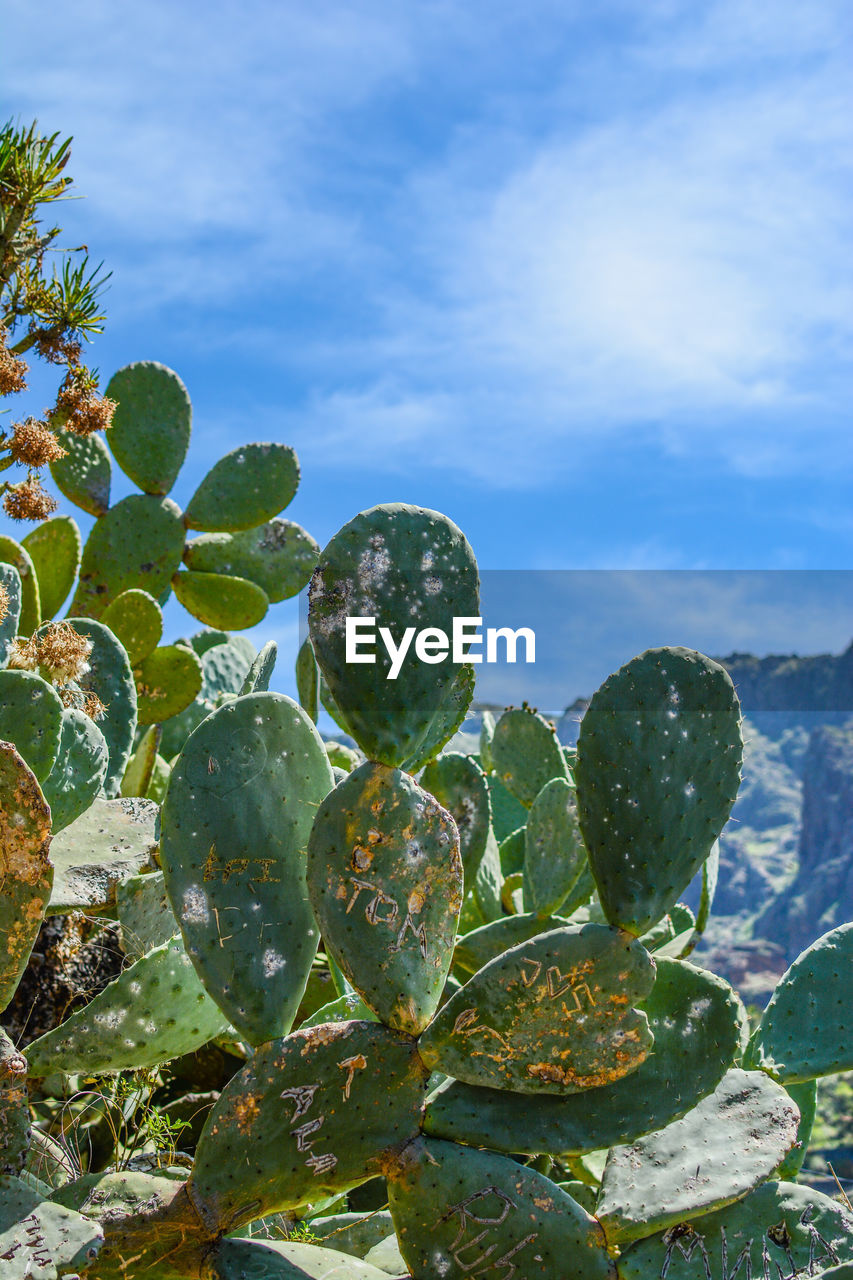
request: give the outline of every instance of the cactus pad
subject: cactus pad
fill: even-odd
[[[271,640],[266,643],[253,662],[240,689],[240,694],[245,695],[250,693],[267,691],[276,665],[278,651],[276,642]]]
[[[307,896],[305,851],[316,807],[332,786],[331,769],[318,733],[301,708],[282,694],[264,692],[241,697],[210,714],[190,737],[172,772],[162,814],[162,857],[167,889],[189,953],[205,985],[242,1035],[256,1045],[289,1031],[320,939]]]
[[[3,1262],[3,1280],[57,1280],[83,1268],[96,1257],[103,1239],[103,1232],[99,1226],[75,1212],[44,1198],[15,1176],[0,1177],[0,1258]]]
[[[525,1096],[523,1109],[516,1098],[506,1091],[449,1082],[430,1095],[425,1116],[424,1130],[437,1136],[509,1152],[584,1153],[628,1142],[679,1119],[716,1088],[740,1049],[747,1016],[734,992],[722,979],[680,960],[659,960],[653,990],[644,1004],[655,1046],[638,1069],[620,1081],[578,1094],[561,1097]]]
[[[402,1255],[417,1280],[464,1280],[471,1276],[517,1277],[529,1280],[615,1280],[615,1266],[607,1255],[603,1231],[592,1216],[544,1176],[501,1156],[429,1139],[419,1139],[405,1149],[389,1168],[389,1202]]]
[[[77,506],[96,518],[102,515],[109,509],[112,468],[109,452],[101,435],[97,434],[82,437],[64,430],[57,438],[66,452],[65,456],[51,463],[49,468],[53,480],[60,492]]]
[[[453,616],[478,616],[478,575],[472,551],[460,530],[437,511],[393,503],[362,512],[341,529],[324,549],[310,587],[309,626],[316,657],[333,697],[359,746],[369,758],[395,767],[411,759],[419,751],[459,671],[447,657],[435,664],[422,663],[411,646],[395,680],[388,679],[391,661],[378,636],[378,627],[386,627],[398,644],[405,628],[416,622],[418,629],[439,628],[450,634]],[[376,663],[354,665],[346,662],[345,630],[347,617],[374,617],[377,632]]]
[[[25,670],[1,670],[0,675],[0,740],[13,743],[26,761],[40,783],[47,778],[55,764],[60,745],[63,714],[63,705],[53,687],[35,673]]]
[[[137,664],[155,649],[161,639],[163,628],[163,615],[159,604],[149,593],[138,588],[131,588],[117,596],[104,610],[101,620],[113,633],[125,649],[132,667]]]
[[[26,965],[44,915],[55,872],[47,855],[50,845],[50,812],[32,771],[9,742],[0,742],[0,794],[4,796],[0,809],[0,881],[0,936],[3,940],[3,956],[0,960],[0,1011],[8,1005]]]
[[[146,799],[106,799],[98,798],[72,823],[52,840],[51,859],[56,869],[49,910],[52,915],[75,910],[100,911],[115,904],[117,885],[146,868],[154,867],[158,844],[158,810],[156,804]]]
[[[320,548],[313,538],[300,526],[282,518],[276,518],[256,527],[235,534],[221,533],[205,534],[187,543],[184,558],[187,569],[246,578],[262,587],[272,604],[293,597],[306,586],[319,558]]]
[[[0,534],[0,563],[9,564],[17,570],[21,584],[21,601],[19,627],[21,635],[30,636],[41,623],[41,610],[39,584],[32,559],[26,549],[9,537]]]
[[[427,1075],[412,1040],[377,1024],[357,1021],[315,1027],[263,1045],[226,1086],[205,1123],[188,1189],[192,1200],[210,1231],[230,1230],[243,1222],[286,1208],[293,1208],[354,1186],[382,1172],[390,1151],[403,1145],[417,1133]]]
[[[644,933],[670,909],[707,858],[728,817],[738,790],[742,752],[739,704],[730,677],[720,665],[694,651],[680,648],[651,649],[613,674],[594,695],[581,723],[575,772],[580,823],[606,919],[636,935]]]
[[[262,588],[245,578],[183,570],[174,576],[172,583],[176,597],[195,618],[209,626],[231,630],[242,630],[255,625],[262,620],[268,610],[269,600]]]
[[[172,488],[186,455],[190,440],[192,412],[188,391],[176,373],[159,363],[146,361],[128,365],[118,370],[110,380],[105,394],[117,403],[108,437],[109,447],[119,466],[146,494],[163,496]]]
[[[368,761],[345,778],[320,804],[308,844],[308,883],[310,898],[329,952],[364,1000],[390,1027],[416,1035],[424,1029],[438,1004],[450,964],[462,894],[462,870],[458,838],[452,817],[405,772]]]
[[[751,1061],[784,1083],[803,1081],[838,1072],[853,1070],[853,1001],[851,997],[851,973],[853,969],[853,922],[826,933],[801,954],[779,981],[751,1046]]]
[[[554,778],[544,786],[533,802],[525,831],[524,886],[525,905],[545,917],[560,909],[587,864],[586,851],[579,831],[575,790],[566,778]]]
[[[109,798],[118,795],[132,747],[137,721],[137,700],[132,671],[126,652],[108,627],[87,617],[68,618],[75,631],[87,638],[93,646],[88,659],[88,669],[84,677],[85,688],[97,695],[105,709],[97,724],[106,740],[110,755],[108,770],[103,784],[105,793]]]
[[[746,1198],[719,1211],[691,1219],[633,1245],[620,1257],[618,1267],[619,1280],[646,1280],[663,1272],[670,1280],[694,1280],[698,1276],[713,1280],[731,1280],[736,1276],[823,1276],[824,1270],[839,1262],[853,1262],[853,1215],[841,1205],[817,1191],[788,1183],[769,1182],[757,1188]]]
[[[491,817],[488,785],[483,771],[473,757],[449,751],[427,765],[420,780],[422,787],[436,798],[440,804],[452,814],[459,834],[460,850],[466,883],[470,882],[484,853],[489,834]]]
[[[554,778],[569,779],[568,770],[561,746],[552,723],[530,708],[508,708],[497,722],[490,747],[491,759],[497,776],[510,792],[528,810],[544,786]]]
[[[137,691],[138,723],[142,725],[156,724],[182,711],[192,703],[202,687],[202,668],[200,660],[193,650],[183,645],[158,646],[138,664],[134,672]]]
[[[242,445],[218,461],[202,481],[189,503],[184,518],[187,529],[215,532],[235,532],[254,528],[276,515],[289,504],[296,492],[299,480],[299,467],[295,452],[288,446],[277,443],[252,443]]]
[[[47,620],[55,616],[73,587],[80,564],[82,545],[80,531],[75,521],[70,516],[54,516],[31,530],[22,541],[22,545],[30,555],[38,578],[42,619]]]
[[[256,1239],[222,1239],[205,1261],[201,1275],[203,1280],[387,1280],[387,1274],[367,1262],[325,1247],[306,1243]]]
[[[181,562],[185,535],[180,510],[171,499],[139,494],[133,494],[117,502],[106,514],[98,519],[90,532],[83,550],[79,581],[72,603],[72,611],[100,618],[109,603],[126,590],[141,587],[158,600],[168,591],[172,577]]]
[[[476,679],[473,665],[467,663],[458,667],[453,680],[435,711],[425,735],[418,747],[403,765],[407,772],[415,774],[434,759],[460,728],[467,715],[473,696]]]
[[[469,933],[458,940],[455,953],[455,962],[461,970],[473,974],[511,948],[549,931],[566,926],[569,922],[564,918],[555,916],[543,918],[533,913],[525,913],[495,920]]]
[[[0,1030],[0,1175],[18,1174],[24,1165],[25,1157],[32,1140],[27,1083],[27,1062],[4,1031]]]
[[[426,1065],[464,1082],[528,1093],[571,1093],[603,1087],[637,1070],[653,1045],[646,1015],[632,1007],[650,993],[655,977],[654,964],[640,943],[614,928],[591,924],[561,928],[524,942],[489,963],[446,1003],[419,1041],[419,1051]]]
[[[60,743],[56,761],[50,773],[43,783],[44,796],[50,806],[54,836],[84,813],[100,793],[109,765],[109,753],[106,741],[97,724],[81,711],[71,708],[63,708]]]
[[[134,875],[118,885],[116,893],[116,912],[121,928],[122,950],[133,959],[138,959],[153,949],[169,941],[179,929],[166,894],[163,871]]]
[[[2,616],[0,620],[0,668],[4,668],[8,660],[12,640],[18,635],[22,593],[20,574],[14,566],[0,562],[0,586],[5,594]]]
[[[31,1075],[44,1075],[54,1071],[99,1073],[143,1069],[191,1052],[223,1032],[228,1026],[227,1019],[205,993],[178,936],[134,962],[81,1009],[28,1046],[26,1053]]]
[[[609,1243],[624,1249],[628,1241],[657,1233],[680,1222],[723,1207],[746,1194],[770,1176],[797,1138],[798,1113],[787,1093],[762,1073],[733,1069],[726,1074],[717,1089],[680,1120],[629,1145],[609,1150],[596,1211]]]

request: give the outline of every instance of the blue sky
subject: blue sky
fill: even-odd
[[[850,566],[853,534],[851,167],[853,11],[842,1],[756,3],[752,0],[559,0],[447,0],[200,3],[154,0],[144,6],[5,0],[0,87],[3,111],[74,136],[72,168],[82,199],[63,208],[69,241],[82,241],[112,269],[108,329],[89,354],[105,375],[132,359],[160,359],[179,371],[193,396],[196,434],[176,498],[184,501],[214,459],[244,439],[285,439],[297,447],[304,483],[291,511],[322,543],[359,508],[396,499],[440,508],[462,525],[485,569],[840,569]]]

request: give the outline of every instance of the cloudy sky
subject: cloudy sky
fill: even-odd
[[[194,400],[195,436],[177,499],[181,501],[216,457],[243,440],[281,438],[297,447],[305,478],[291,512],[323,542],[359,508],[397,499],[440,508],[462,525],[485,569],[844,569],[852,563],[853,517],[851,172],[853,12],[846,0],[487,0],[152,1],[141,7],[87,0],[4,0],[0,89],[4,113],[74,136],[72,169],[82,199],[62,209],[69,242],[82,242],[112,270],[107,329],[89,355],[105,375],[132,359],[160,359],[180,372]]]

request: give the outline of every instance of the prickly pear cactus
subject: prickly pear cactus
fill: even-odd
[[[306,847],[317,807],[332,786],[331,767],[315,727],[299,706],[280,693],[262,692],[237,698],[208,716],[190,738],[173,768],[162,814],[161,854],[168,893],[190,957],[203,983],[240,1033],[255,1045],[279,1037],[291,1028],[319,941],[306,885]]]
[[[462,867],[457,830],[450,814],[404,772],[380,764],[364,763],[335,788],[319,806],[308,846],[308,884],[311,902],[331,955],[366,1002],[390,1027],[416,1035],[423,1030],[437,1008],[451,962],[462,897]]]

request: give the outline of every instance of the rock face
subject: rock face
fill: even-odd
[[[773,940],[783,947],[789,961],[819,935],[853,918],[853,725],[843,726],[824,726],[813,731],[804,760],[802,819],[797,873],[785,892],[774,899],[755,923],[755,935]]]

